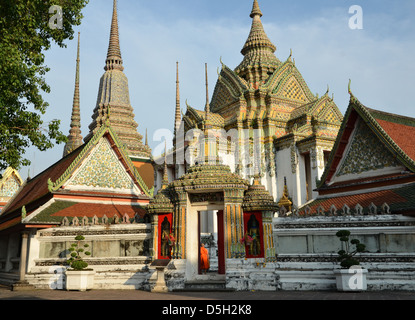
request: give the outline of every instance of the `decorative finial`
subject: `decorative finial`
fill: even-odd
[[[292,59],[292,49],[290,49],[290,54],[287,60],[290,61],[292,61],[291,57]]]
[[[351,88],[351,79],[349,79],[348,89],[348,93],[351,95],[352,95]]]
[[[254,18],[256,16],[262,17],[262,13],[259,7],[258,1],[256,0],[254,0],[252,11],[250,15],[251,18]]]

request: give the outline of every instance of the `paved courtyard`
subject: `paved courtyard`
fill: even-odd
[[[208,300],[257,301],[272,300],[415,300],[415,292],[399,291],[372,291],[345,293],[333,291],[286,291],[264,292],[259,291],[237,292],[183,292],[153,293],[144,291],[132,290],[93,290],[85,292],[76,292],[60,290],[42,290],[20,291],[12,291],[7,287],[0,287],[0,300],[149,300],[171,301]]]

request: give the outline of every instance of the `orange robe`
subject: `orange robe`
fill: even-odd
[[[200,254],[201,270],[205,270],[209,269],[210,265],[209,262],[209,258],[208,251],[205,247],[201,247],[200,250]]]

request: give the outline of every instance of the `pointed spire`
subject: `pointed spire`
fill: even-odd
[[[241,52],[244,56],[253,49],[266,48],[273,53],[277,50],[274,44],[272,44],[265,32],[261,21],[262,13],[259,7],[257,0],[254,0],[253,8],[250,16],[253,20],[251,30],[248,38]]]
[[[241,52],[245,59],[241,63],[235,70],[241,76],[243,76],[253,68],[272,69],[269,71],[274,71],[279,64],[281,63],[275,55],[276,47],[269,39],[265,32],[261,21],[262,13],[259,7],[258,1],[254,0],[253,7],[250,16],[253,19],[250,33]]]
[[[80,110],[80,89],[79,85],[80,81],[80,31],[78,34],[78,40],[77,53],[76,66],[75,85],[73,101],[72,113],[71,120],[70,129],[68,137],[68,141],[64,148],[63,157],[70,153],[81,145],[83,144],[81,133]]]
[[[117,69],[123,71],[121,52],[119,38],[118,22],[117,5],[117,0],[113,0],[113,13],[111,27],[109,44],[106,62],[105,71],[110,70]]]
[[[128,83],[128,79],[123,72],[123,68],[120,48],[118,22],[117,1],[113,1],[113,11],[108,50],[105,68],[105,72],[101,78],[100,81],[96,106],[93,112],[92,121],[89,127],[90,130],[84,141],[89,141],[98,130],[104,125],[109,124],[115,132],[123,145],[124,145],[129,156],[140,158],[151,158],[151,148],[143,144],[143,136],[137,131],[138,125],[134,118],[134,110],[131,104]]]
[[[147,130],[149,129],[146,128],[145,142],[145,146],[148,146],[148,131]]]
[[[176,62],[176,101],[175,118],[174,131],[174,135],[175,137],[180,128],[181,120],[181,114],[180,97],[179,78],[179,62]]]
[[[258,1],[256,0],[254,0],[253,7],[252,11],[250,15],[251,18],[254,18],[255,15],[260,15],[258,16],[262,17],[262,13],[259,7]]]

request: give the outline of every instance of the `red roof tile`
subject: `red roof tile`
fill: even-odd
[[[382,127],[385,131],[404,152],[413,160],[415,160],[415,127],[388,121],[379,119],[375,119]]]

